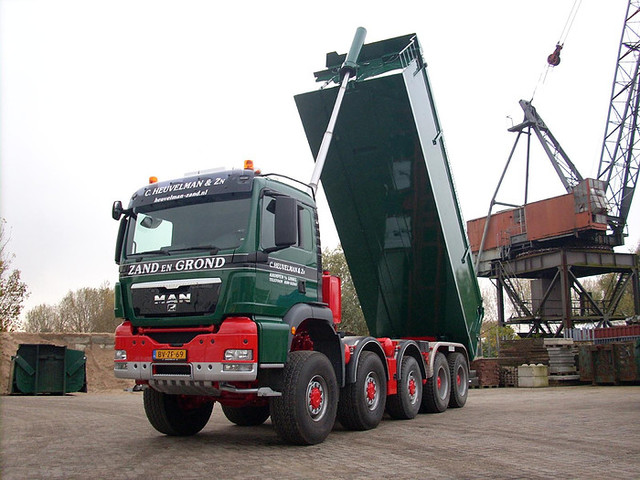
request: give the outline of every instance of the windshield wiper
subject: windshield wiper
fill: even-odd
[[[220,249],[219,247],[212,245],[200,245],[198,246],[183,247],[177,248],[172,248],[164,247],[164,251],[169,255],[172,253],[177,252],[196,251],[201,250],[206,250],[210,251],[210,253],[214,255],[218,253]]]
[[[129,257],[140,257],[146,255],[156,255],[154,254],[170,255],[170,252],[163,248],[162,249],[146,251],[142,252],[133,253],[126,255]]]

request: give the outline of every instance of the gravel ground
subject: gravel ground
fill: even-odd
[[[283,444],[268,421],[261,427],[238,427],[228,422],[217,405],[206,429],[192,438],[174,438],[160,435],[148,424],[143,410],[141,394],[121,392],[59,396],[6,396],[0,398],[0,466],[2,480],[34,478],[107,478],[111,479],[148,478],[313,479],[344,478],[457,479],[640,478],[640,386],[579,386],[536,389],[473,389],[466,407],[435,415],[420,415],[412,421],[396,421],[386,418],[376,430],[365,432],[345,431],[338,423],[324,444],[307,447],[296,447]]]

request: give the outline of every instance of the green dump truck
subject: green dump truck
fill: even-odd
[[[310,185],[277,175],[261,174],[248,165],[239,170],[203,172],[172,181],[151,183],[134,193],[127,208],[115,201],[112,216],[121,222],[115,252],[121,275],[116,288],[116,315],[125,320],[116,330],[114,374],[144,386],[144,408],[151,425],[166,435],[194,435],[206,425],[216,402],[230,421],[241,426],[259,425],[270,418],[282,440],[296,444],[322,443],[337,420],[348,430],[375,429],[386,410],[394,418],[411,419],[421,412],[439,412],[466,404],[470,361],[474,357],[482,316],[482,304],[424,63],[415,34],[364,45],[361,31],[348,55],[327,54],[327,69],[316,74],[318,81],[343,84],[296,96],[296,102],[311,149],[319,161]],[[340,280],[322,268],[315,189],[321,179],[371,335],[351,337],[340,330],[341,309]]]

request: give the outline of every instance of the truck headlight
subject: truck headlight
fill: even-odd
[[[127,351],[125,350],[115,350],[114,360],[127,360]]]
[[[225,351],[224,357],[225,361],[242,360],[253,360],[253,350],[247,349],[230,349]]]

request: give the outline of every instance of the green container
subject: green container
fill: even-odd
[[[594,370],[593,372],[594,365],[593,360],[594,352],[595,348],[591,345],[580,345],[579,348],[579,367],[580,381],[584,381],[593,382],[594,378]]]
[[[637,361],[635,351],[636,345],[632,342],[622,342],[618,343],[614,343],[614,356],[616,372],[616,380],[623,382],[634,382],[640,380],[640,371],[637,367]]]
[[[617,382],[616,373],[616,367],[614,347],[613,344],[605,344],[592,347],[594,380],[594,384],[614,384]]]
[[[635,344],[631,342],[625,342],[580,346],[580,381],[591,381],[595,384],[617,384],[621,382],[633,382],[640,381],[640,339]]]
[[[321,180],[370,333],[379,337],[437,338],[464,344],[473,359],[483,314],[481,296],[471,258],[468,241],[457,199],[425,64],[415,35],[408,35],[363,46],[359,60],[358,81],[352,82],[346,92],[333,133]],[[296,96],[295,100],[312,153],[316,156],[337,95],[337,88],[327,88]],[[328,53],[327,60],[328,71],[315,74],[319,80],[329,78],[340,59]]]
[[[639,337],[636,341],[635,346],[635,359],[637,371],[640,377],[640,339]]]
[[[86,358],[82,351],[73,350],[63,346],[43,344],[20,344],[16,356],[12,356],[12,373],[11,394],[61,394],[81,391],[86,392]]]

